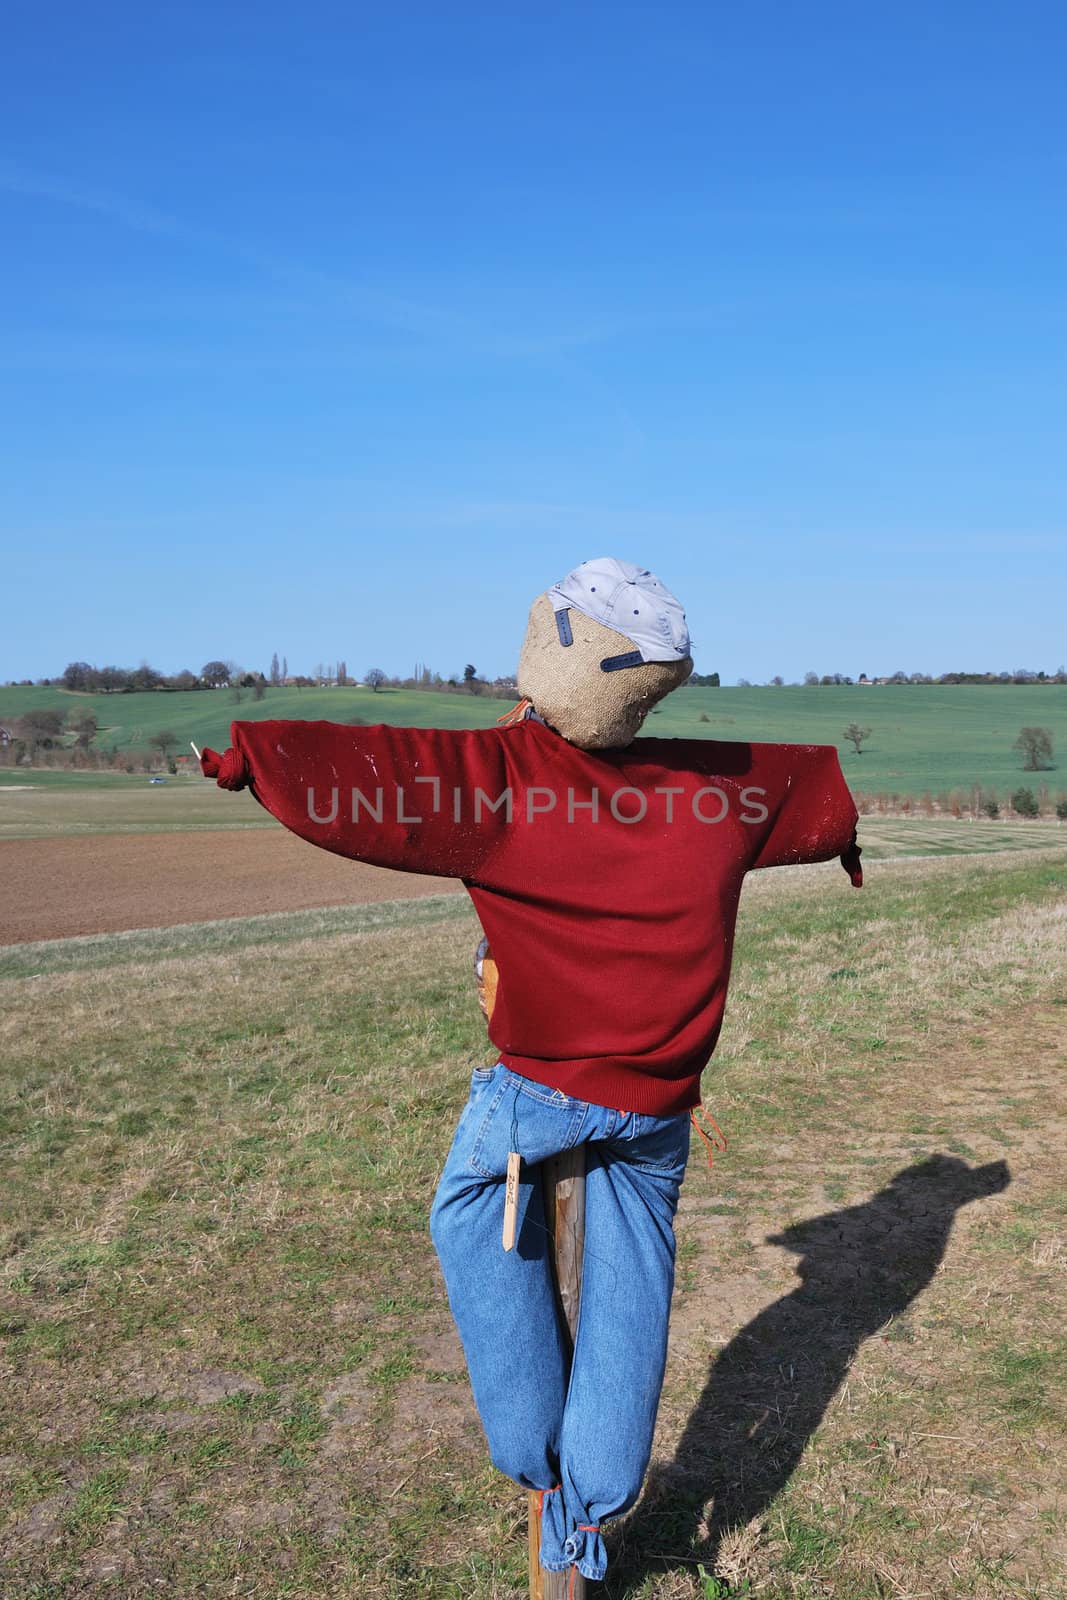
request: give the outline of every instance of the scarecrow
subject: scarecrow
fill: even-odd
[[[433,1204],[430,1223],[493,1461],[517,1483],[538,1494],[542,1568],[602,1579],[607,1559],[601,1528],[636,1502],[648,1462],[664,1370],[675,1252],[673,1225],[700,1085],[722,1025],[741,882],[751,869],[840,858],[855,886],[862,884],[856,810],[833,746],[635,738],[648,711],[692,671],[684,610],[647,569],[606,557],[581,564],[533,603],[519,665],[520,703],[499,727],[477,731],[346,726],[319,721],[234,722],[230,750],[203,753],[201,769],[227,789],[247,787],[289,829],[321,848],[384,867],[459,878],[474,902],[491,955],[492,993],[486,1005],[496,1064],[476,1069]],[[538,1165],[582,1144],[586,1149],[586,1232],[581,1304],[572,1356],[557,1306]]]

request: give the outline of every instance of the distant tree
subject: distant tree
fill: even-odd
[[[188,691],[196,688],[198,681],[195,675],[188,669],[183,669],[175,675],[172,680],[173,687],[177,690]]]
[[[770,681],[771,686],[779,687],[784,685],[784,678],[780,675],[774,675]]]
[[[283,656],[282,661],[281,675],[283,683],[289,676],[287,658]]]
[[[101,669],[97,676],[100,689],[106,693],[112,693],[127,686],[128,674],[118,667],[111,665]]]
[[[238,704],[242,703],[243,697],[243,691],[240,683],[234,683],[231,689],[231,693],[230,697],[233,703]]]
[[[373,689],[374,693],[378,691],[386,679],[386,673],[379,667],[372,667],[365,674],[365,683]]]
[[[1039,806],[1030,788],[1020,787],[1011,795],[1011,802],[1012,808],[1017,814],[1026,818],[1036,818],[1039,814]]]
[[[63,685],[70,691],[83,691],[90,688],[92,680],[95,675],[95,670],[88,662],[74,662],[67,665],[62,676]]]
[[[1061,820],[1067,820],[1067,798],[1063,798],[1056,802],[1055,810],[1057,818]]]
[[[266,684],[261,674],[255,683],[253,691],[253,699],[256,701],[261,701],[265,698],[266,692]]]
[[[464,668],[463,681],[466,687],[472,692],[476,692],[477,681],[477,668],[472,664],[468,663]]]
[[[348,682],[347,664],[342,660],[338,662],[336,670],[336,681],[339,686],[346,686]]]
[[[242,688],[254,688],[258,680],[256,675],[248,671],[239,678],[239,686]]]
[[[868,728],[864,728],[856,722],[851,722],[843,732],[843,737],[854,745],[856,755],[862,755],[862,744],[870,737],[872,730]]]
[[[276,652],[272,656],[270,670],[270,682],[272,686],[279,686],[281,675],[278,656]]]
[[[162,730],[149,738],[149,746],[158,750],[165,761],[180,742],[178,737],[172,730]]]
[[[144,661],[128,677],[129,687],[138,692],[144,692],[158,689],[164,682],[163,675]]]
[[[231,673],[228,664],[220,660],[208,661],[202,668],[200,676],[209,688],[217,688],[227,686],[231,680]]]
[[[52,749],[59,740],[64,721],[64,712],[49,708],[26,712],[20,720],[19,730],[29,749],[31,756],[39,748]]]
[[[819,675],[813,671],[807,671],[804,676],[804,682],[805,686],[819,686]]]
[[[737,680],[737,686],[743,688],[748,688],[752,686],[750,681],[746,678],[742,677]]]
[[[94,712],[86,710],[76,713],[68,718],[68,724],[75,733],[75,744],[77,748],[87,751],[97,731],[98,725],[98,720]]]
[[[1053,749],[1051,731],[1044,727],[1028,726],[1022,728],[1012,747],[1025,756],[1024,770],[1031,771],[1051,769]]]

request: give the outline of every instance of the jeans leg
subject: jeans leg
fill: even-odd
[[[689,1119],[636,1117],[625,1121],[640,1130],[635,1138],[591,1143],[587,1151],[585,1250],[580,1315],[560,1443],[562,1494],[546,1513],[562,1519],[562,1558],[550,1563],[559,1569],[575,1563],[588,1579],[602,1579],[607,1561],[599,1525],[635,1504],[647,1468],[665,1368],[675,1257],[673,1222],[688,1149]]]
[[[517,1246],[509,1253],[502,1249],[503,1193],[511,1099],[504,1094],[500,1068],[472,1084],[471,1100],[463,1114],[431,1209],[431,1233],[443,1270],[451,1307],[464,1348],[474,1394],[494,1465],[524,1488],[550,1490],[559,1485],[559,1441],[566,1391],[567,1358],[554,1293],[549,1236],[545,1224],[539,1171],[524,1162],[520,1184]],[[478,1167],[501,1168],[487,1175]],[[502,1132],[491,1125],[504,1118]]]

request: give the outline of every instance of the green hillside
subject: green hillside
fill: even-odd
[[[848,780],[856,788],[916,795],[979,784],[1004,792],[1023,783],[1067,792],[1067,686],[974,686],[887,685],[870,687],[682,688],[649,717],[644,732],[655,736],[837,744]],[[355,687],[319,689],[272,688],[259,703],[246,691],[237,705],[230,690],[131,694],[74,694],[58,688],[0,688],[0,723],[41,707],[92,708],[101,722],[94,748],[146,751],[151,735],[167,728],[178,735],[182,752],[194,738],[198,744],[224,748],[232,719],[292,718],[376,722],[415,726],[489,727],[509,708],[506,701],[467,695]],[[1056,767],[1045,774],[1026,774],[1012,744],[1023,725],[1042,725],[1052,732]],[[872,730],[868,746],[858,758],[843,738],[843,729],[853,720]]]

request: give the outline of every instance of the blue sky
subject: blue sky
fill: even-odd
[[[608,553],[652,566],[687,605],[697,669],[737,677],[1059,665],[1067,655],[1067,96],[1067,9],[1057,3],[703,4],[190,4],[60,3],[8,9],[0,81],[0,520],[5,583],[0,678],[57,674],[71,658],[174,670],[220,656],[261,668],[278,649],[296,672],[344,657],[350,669],[512,670],[532,598],[582,558]]]

